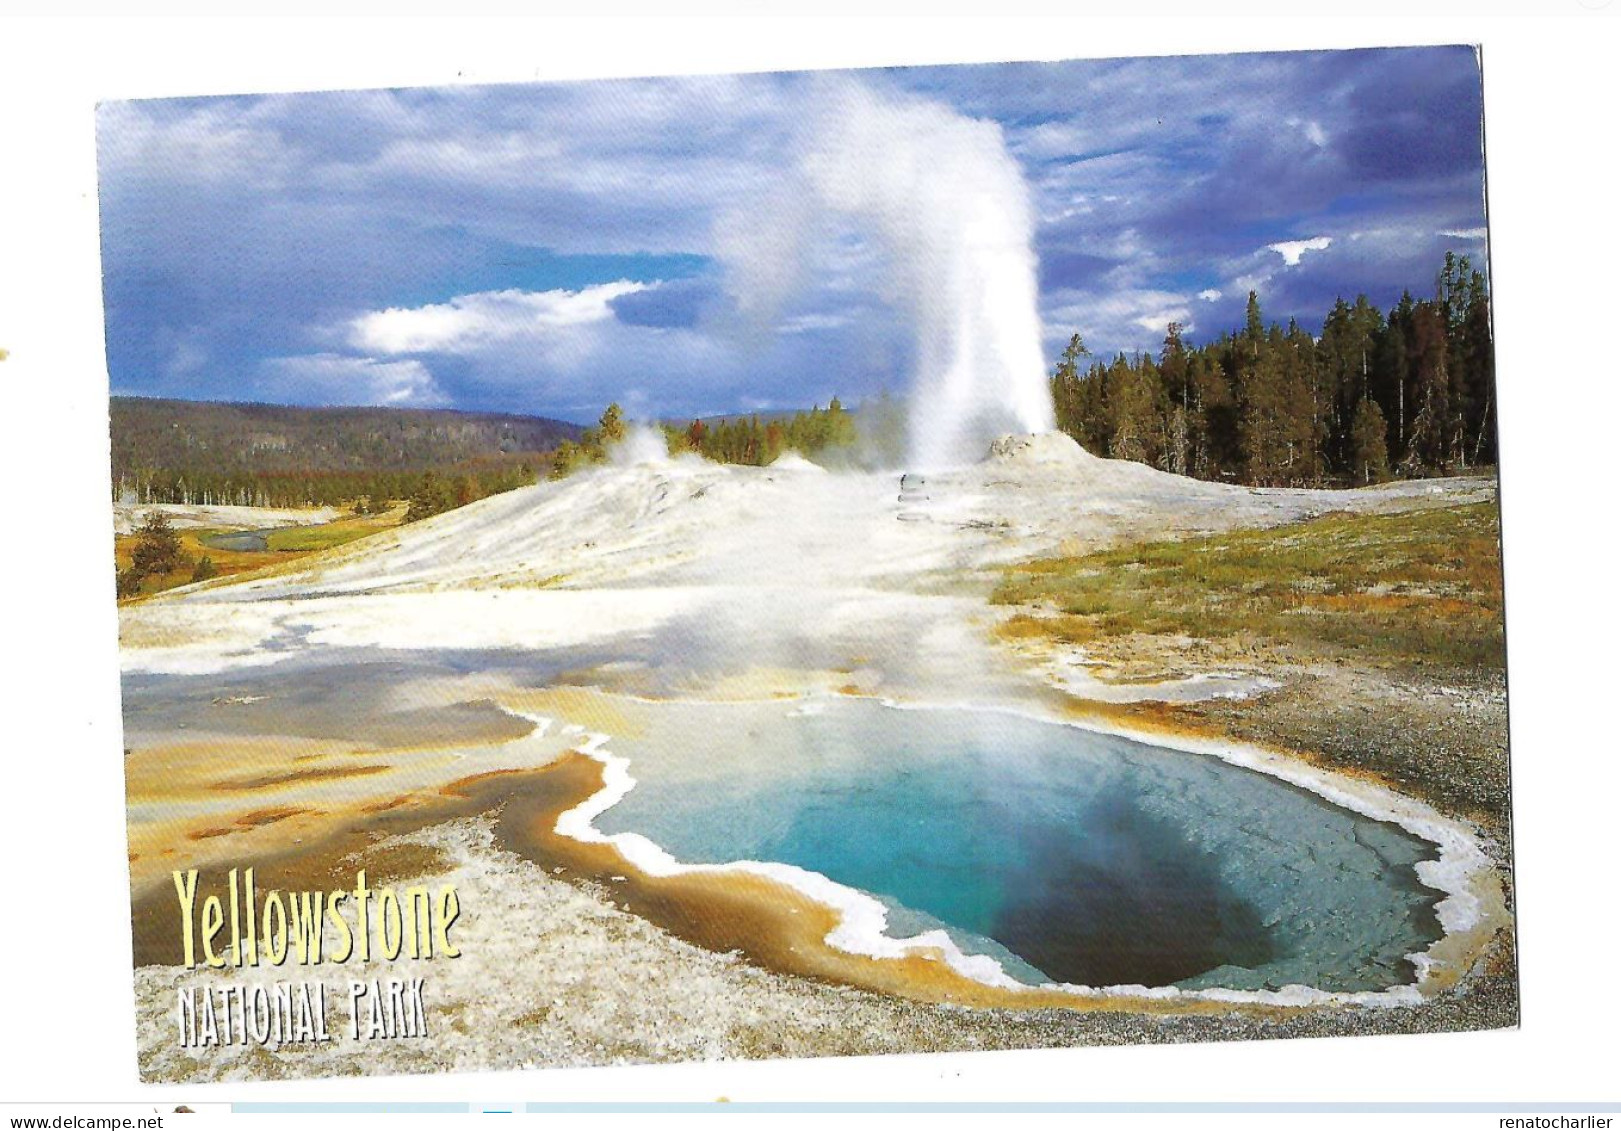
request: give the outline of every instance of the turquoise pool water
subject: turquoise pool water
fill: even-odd
[[[899,938],[943,926],[966,953],[995,956],[1008,974],[1022,982],[1269,989],[1297,983],[1335,991],[1377,990],[1413,979],[1409,956],[1440,936],[1432,909],[1440,894],[1418,884],[1413,865],[1433,856],[1433,847],[1393,826],[1364,818],[1270,777],[1210,758],[1017,716],[960,709],[898,710],[868,701],[837,700],[815,714],[783,705],[659,705],[646,734],[610,743],[630,764],[638,786],[595,822],[604,833],[641,832],[683,862],[775,861],[807,868],[878,897],[889,909],[888,935]]]

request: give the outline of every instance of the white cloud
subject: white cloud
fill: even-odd
[[[1270,244],[1250,252],[1230,257],[1216,265],[1218,276],[1225,281],[1214,296],[1205,300],[1213,303],[1226,294],[1239,295],[1254,291],[1264,299],[1272,289],[1280,274],[1300,265],[1307,251],[1323,251],[1334,244],[1336,237],[1321,236],[1316,238]]]
[[[765,373],[782,374],[787,368],[783,354],[771,352],[772,346],[814,326],[795,326],[761,344],[762,352],[751,355],[731,349],[704,327],[649,325],[621,320],[613,302],[623,296],[655,290],[660,284],[621,280],[571,290],[482,292],[457,296],[443,303],[368,312],[328,330],[349,348],[402,366],[420,364],[414,355],[445,359],[454,366],[460,389],[477,388],[486,403],[543,404],[583,419],[595,415],[608,400],[617,400],[633,412],[681,412],[683,401],[702,397],[724,403],[715,390],[738,389]],[[819,387],[805,402],[828,397]]]
[[[1179,324],[1184,332],[1193,330],[1191,311],[1185,306],[1178,306],[1158,310],[1152,313],[1135,319],[1136,324],[1147,331],[1161,333],[1165,331],[1170,323],[1175,322]]]
[[[266,359],[261,366],[279,398],[295,403],[327,405],[375,405],[405,407],[438,407],[450,402],[425,364],[414,359],[381,361],[373,358],[324,353]]]
[[[847,313],[825,313],[809,312],[784,318],[779,327],[779,332],[793,334],[839,329],[852,324],[853,316]]]
[[[459,295],[446,303],[369,312],[349,322],[348,342],[357,349],[380,354],[430,353],[465,353],[508,341],[565,336],[574,328],[613,319],[612,301],[619,297],[650,289],[652,284],[622,280],[572,291],[560,289],[541,292],[510,290]]]
[[[1313,120],[1306,120],[1296,117],[1286,119],[1286,125],[1300,129],[1309,141],[1319,149],[1327,145],[1327,134],[1320,122]]]
[[[102,183],[120,188],[145,182],[214,186],[229,185],[248,179],[262,190],[279,190],[288,184],[290,171],[298,164],[298,157],[275,131],[264,129],[223,100],[179,113],[166,103],[108,102],[96,108],[98,161]]]
[[[216,373],[247,372],[263,383],[276,375],[353,399],[432,398],[449,388],[463,404],[599,408],[616,390],[647,389],[653,402],[730,407],[744,387],[782,405],[853,393],[912,364],[885,279],[885,251],[818,224],[802,261],[785,235],[802,226],[772,191],[823,97],[812,75],[658,80],[107,104],[98,131],[111,268],[127,294],[152,278],[179,279],[196,298],[173,324],[203,327],[194,340],[157,337],[152,353],[174,388],[206,388]],[[1354,96],[1379,67],[1330,86],[1306,56],[1214,56],[1195,59],[869,74],[861,81],[947,101],[971,117],[997,116],[1041,216],[1040,253],[1055,268],[1043,300],[1047,331],[1060,346],[1079,327],[1097,348],[1157,348],[1169,315],[1191,309],[1213,324],[1252,287],[1272,312],[1333,273],[1384,288],[1388,263],[1417,262],[1418,249],[1485,237],[1473,182],[1460,203],[1366,209],[1345,222],[1402,224],[1408,231],[1360,241],[1325,222],[1331,202],[1360,188],[1334,145],[1360,122]],[[744,203],[759,264],[739,298],[777,314],[751,334],[721,323],[726,312],[702,304],[698,326],[651,325],[598,289],[485,291],[423,306],[415,296],[452,294],[472,256],[615,254],[729,257],[727,218]],[[1261,247],[1232,225],[1263,215],[1291,230],[1337,231],[1329,257],[1327,236]],[[772,305],[774,274],[815,295]],[[1189,277],[1216,281],[1207,291],[1157,295]],[[499,275],[461,289],[523,284]],[[279,355],[271,369],[243,370],[264,354]]]
[[[1055,352],[1077,329],[1088,343],[1105,355],[1117,350],[1157,352],[1161,346],[1169,323],[1178,322],[1185,334],[1196,328],[1188,296],[1176,292],[1153,289],[1104,290],[1091,291],[1064,290],[1043,310],[1044,334],[1049,353]]]
[[[1287,241],[1267,245],[1269,249],[1281,255],[1286,265],[1291,267],[1299,265],[1304,254],[1308,251],[1326,250],[1332,243],[1332,237],[1321,236],[1305,240]]]

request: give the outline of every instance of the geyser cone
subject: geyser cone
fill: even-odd
[[[993,461],[1033,464],[1047,464],[1073,466],[1094,462],[1097,458],[1070,436],[1060,431],[1053,430],[1037,433],[1001,435],[990,444],[986,459]]]

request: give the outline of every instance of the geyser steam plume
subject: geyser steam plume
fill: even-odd
[[[917,470],[949,466],[980,458],[991,439],[1005,432],[1045,432],[1055,427],[1038,314],[1033,208],[1021,169],[1008,151],[997,123],[969,118],[946,106],[910,96],[884,95],[850,79],[832,79],[813,84],[818,106],[800,140],[797,166],[787,175],[783,193],[722,234],[722,254],[745,270],[738,293],[741,307],[775,308],[799,283],[809,237],[832,218],[845,218],[888,259],[882,292],[913,325],[915,369],[908,422],[908,460]]]

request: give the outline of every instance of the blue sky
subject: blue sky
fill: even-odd
[[[860,232],[829,229],[817,249],[813,280],[763,328],[738,318],[721,245],[727,218],[768,204],[821,88],[807,75],[767,75],[107,103],[99,110],[98,137],[109,366],[113,393],[304,404],[385,404],[529,412],[589,421],[612,399],[643,416],[683,416],[858,400],[910,385],[909,331]],[[1052,358],[1076,330],[1096,353],[1158,349],[1168,320],[1182,321],[1197,342],[1242,324],[1246,291],[1257,289],[1268,317],[1297,317],[1312,330],[1335,297],[1365,293],[1383,309],[1406,288],[1426,294],[1446,249],[1485,261],[1480,75],[1470,48],[1405,49],[922,68],[861,72],[860,82],[900,97],[925,98],[998,125],[1033,194],[1045,352]]]

